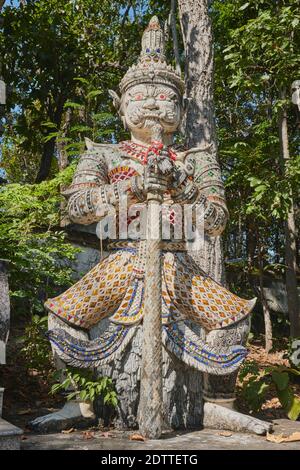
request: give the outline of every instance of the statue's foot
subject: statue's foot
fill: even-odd
[[[271,423],[246,415],[225,407],[213,403],[207,402],[204,405],[204,413],[203,426],[216,429],[224,429],[236,432],[244,432],[253,433],[259,435],[264,435],[268,432],[272,431],[273,427]]]
[[[78,401],[70,401],[65,404],[61,410],[49,414],[35,419],[28,424],[30,429],[36,432],[42,433],[57,432],[74,427],[79,428],[86,428],[96,424],[96,417],[93,410],[92,404]]]

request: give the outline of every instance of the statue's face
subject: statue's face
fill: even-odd
[[[151,129],[158,121],[167,135],[175,132],[180,124],[181,116],[181,111],[180,98],[178,94],[172,87],[165,85],[146,85],[141,84],[130,88],[122,98],[121,112],[124,117],[125,123],[129,130],[139,134],[151,134]]]

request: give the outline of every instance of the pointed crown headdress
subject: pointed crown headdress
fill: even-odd
[[[125,93],[132,86],[143,83],[158,84],[164,84],[173,86],[178,90],[181,95],[184,91],[184,83],[180,76],[174,68],[166,63],[165,46],[165,41],[164,34],[160,26],[158,18],[155,15],[150,21],[142,36],[142,49],[137,64],[130,67],[121,81],[119,86],[121,93]]]

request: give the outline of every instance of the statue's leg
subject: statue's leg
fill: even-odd
[[[192,368],[188,367],[173,354],[163,347],[163,415],[165,428],[184,429],[201,428],[203,419],[202,373]],[[113,422],[117,428],[126,429],[126,428],[137,429],[138,425],[137,420],[140,392],[140,377],[143,335],[142,325],[138,325],[132,340],[118,357],[114,357],[114,361],[98,367],[99,376],[107,375],[113,379],[119,400]],[[105,320],[91,330],[91,338],[98,338],[106,327]],[[100,400],[97,409],[97,415],[105,419],[105,410]]]
[[[232,409],[234,408],[235,394],[235,387],[238,374],[238,369],[236,371],[228,375],[213,375],[205,373],[204,376],[204,400],[221,405]],[[241,345],[245,346],[250,330],[250,315],[241,321],[226,328],[212,331],[206,335],[205,341],[209,344],[228,347],[234,345]]]
[[[58,432],[64,429],[68,429],[72,427],[88,427],[96,423],[96,417],[93,410],[93,404],[76,399],[66,401],[66,402],[61,410],[37,418],[29,423],[29,427],[34,431],[43,433],[50,432]],[[48,319],[48,324],[49,330],[57,328],[63,329],[79,339],[88,339],[88,334],[81,330],[76,330],[65,323],[54,315],[50,313]],[[54,363],[57,370],[61,371],[61,380],[64,380],[66,365],[58,355],[55,346],[51,343],[52,347]]]
[[[236,411],[234,411],[235,389],[238,370],[228,375],[213,375],[204,373],[204,426],[219,429],[228,429],[234,431],[253,432],[257,434],[264,434],[272,429],[271,424],[243,414]],[[245,345],[250,329],[250,318],[249,316],[239,322],[226,328],[209,332],[206,336],[205,341],[209,344],[217,344],[220,346],[228,346],[236,344]]]

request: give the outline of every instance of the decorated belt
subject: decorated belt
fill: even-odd
[[[129,249],[136,249],[140,248],[141,240],[120,240],[122,241],[116,240],[118,241],[113,241],[108,243],[108,247],[107,245],[108,250]],[[164,251],[187,251],[186,242],[184,241],[179,242],[173,241],[161,241],[161,250]]]

